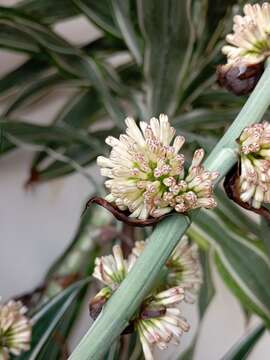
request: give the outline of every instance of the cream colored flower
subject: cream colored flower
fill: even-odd
[[[253,5],[248,4],[244,6],[244,16],[236,15],[234,19],[233,33],[226,36],[226,40],[231,45],[227,45],[222,48],[222,52],[227,55],[228,63],[233,63],[240,62],[243,64],[256,64],[265,60],[270,54],[270,4],[266,2],[261,5],[257,4]]]
[[[169,269],[168,280],[168,284],[171,286],[181,286],[185,291],[185,300],[188,302],[194,302],[194,297],[198,292],[200,288],[202,281],[202,275],[197,244],[189,244],[187,236],[184,236],[174,250],[172,254],[166,264],[167,268]]]
[[[152,350],[155,345],[160,349],[165,349],[171,343],[177,344],[183,332],[189,331],[189,326],[185,318],[184,319],[179,308],[175,306],[185,299],[186,295],[186,291],[183,286],[186,286],[190,289],[194,284],[193,279],[188,285],[188,273],[186,273],[185,281],[181,278],[182,286],[169,286],[166,282],[163,286],[165,290],[158,292],[153,292],[148,296],[144,300],[139,311],[131,321],[138,332],[146,360],[153,360]],[[142,241],[137,243],[127,260],[124,260],[122,252],[119,246],[113,246],[113,256],[108,256],[97,259],[95,269],[93,275],[107,286],[102,289],[90,302],[90,312],[94,318],[100,313],[102,307],[124,279],[144,249],[145,243]],[[184,248],[188,244],[184,243],[183,248],[175,251],[174,257],[172,257],[172,261],[179,266],[179,261],[178,257],[182,256],[182,265],[189,266],[187,253],[195,251],[195,247]]]
[[[184,290],[180,287],[174,287],[151,296],[145,300],[142,311],[139,316],[135,321],[135,327],[138,331],[144,354],[146,360],[154,360],[152,352],[155,345],[162,350],[166,349],[170,343],[178,345],[181,335],[189,330],[189,325],[184,317],[182,317],[180,309],[175,306],[184,299]]]
[[[25,316],[26,309],[21,302],[17,301],[10,300],[7,304],[0,304],[0,359],[3,360],[9,359],[10,354],[17,356],[21,354],[21,352],[28,350],[30,348],[31,332],[31,328],[32,328],[30,320]]]
[[[195,152],[190,168],[186,174],[184,169],[185,161],[184,155],[179,153],[185,141],[183,136],[175,136],[175,129],[170,126],[167,116],[162,114],[158,119],[152,118],[149,125],[145,122],[140,122],[140,128],[131,117],[126,119],[127,130],[125,135],[120,135],[119,139],[110,136],[105,140],[112,148],[109,158],[98,157],[97,162],[101,169],[101,174],[109,179],[104,183],[110,192],[105,200],[115,203],[120,210],[129,210],[130,216],[144,220],[150,216],[158,217],[174,210],[182,213],[199,207],[212,208],[217,205],[213,197],[213,181],[219,175],[215,172],[211,173],[205,170],[201,164],[205,153],[201,148]]]
[[[167,286],[181,286],[185,291],[185,301],[190,302],[194,302],[194,297],[199,290],[202,282],[202,276],[200,263],[199,258],[198,248],[196,244],[189,244],[188,239],[185,234],[179,243],[174,250],[172,254],[166,263],[167,269],[168,267]],[[139,257],[142,252],[147,245],[147,241],[137,241],[135,245],[129,258],[131,259],[132,256]]]
[[[255,124],[244,129],[239,140],[240,145],[241,161],[240,190],[240,197],[242,201],[250,203],[255,208],[260,208],[262,203],[270,203],[270,124],[266,122],[258,124]]]
[[[94,277],[113,290],[113,291],[117,289],[126,276],[128,272],[133,265],[135,261],[128,261],[124,259],[122,249],[118,244],[113,247],[113,255],[104,256],[96,258],[95,262],[95,266],[93,276]]]

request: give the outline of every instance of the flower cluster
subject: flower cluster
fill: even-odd
[[[175,129],[170,124],[166,115],[161,114],[159,119],[152,118],[149,125],[145,122],[140,122],[140,128],[132,118],[126,118],[127,129],[125,134],[120,135],[119,139],[110,136],[105,140],[112,148],[109,159],[99,155],[97,162],[101,169],[101,175],[111,178],[104,183],[110,192],[106,200],[113,203],[121,210],[129,210],[130,216],[144,220],[150,216],[159,217],[174,210],[181,213],[200,207],[209,208],[215,207],[216,203],[213,197],[213,181],[218,177],[218,173],[206,171],[201,164],[205,153],[201,148],[195,152],[189,171],[185,172],[185,158],[183,154],[179,153],[185,141],[183,136],[175,136]]]
[[[7,304],[0,304],[0,359],[4,360],[9,359],[9,355],[12,354],[16,356],[20,355],[22,351],[25,351],[29,349],[30,342],[31,338],[31,324],[29,319],[25,315],[26,309],[21,302],[17,301],[10,300]]]
[[[180,287],[174,287],[156,294],[146,299],[139,317],[135,321],[135,328],[138,332],[146,360],[152,360],[153,358],[152,351],[155,344],[159,349],[163,350],[167,348],[169,343],[173,341],[174,345],[179,343],[179,339],[183,332],[187,332],[189,329],[189,325],[186,320],[182,315],[180,309],[176,305],[184,299],[184,290]]]
[[[229,64],[240,62],[244,64],[256,64],[264,61],[270,54],[270,4],[266,2],[261,5],[257,4],[252,5],[248,4],[244,6],[244,16],[236,15],[234,19],[233,33],[227,35],[226,40],[231,45],[226,45],[222,48],[222,52],[227,56]]]
[[[199,257],[198,248],[196,244],[189,244],[188,238],[185,234],[179,243],[174,250],[172,254],[168,260],[165,264],[168,270],[168,275],[166,279],[168,286],[181,286],[185,290],[185,294],[184,298],[186,302],[193,302],[194,298],[200,287],[202,281],[202,277],[200,264]],[[137,241],[132,251],[132,255],[139,257],[142,252],[147,244],[147,241]]]
[[[189,245],[186,237],[184,237],[176,248],[166,264],[168,271],[168,275],[163,284],[159,289],[151,293],[144,301],[139,312],[132,321],[139,334],[146,360],[153,359],[152,352],[154,344],[161,349],[165,349],[170,342],[178,343],[183,331],[188,331],[189,327],[188,323],[182,316],[180,310],[175,306],[182,301],[190,301],[190,294],[194,295],[199,288],[201,281],[201,274],[197,248],[196,245]],[[143,251],[147,243],[143,241],[137,241],[127,260],[124,259],[121,249],[118,245],[113,247],[113,255],[105,256],[97,259],[93,276],[106,285],[91,301],[92,313],[94,315],[99,313],[99,305],[103,306],[111,295],[117,289],[140,255]]]
[[[255,124],[244,129],[239,140],[240,145],[241,161],[240,190],[240,197],[242,201],[250,203],[254,208],[260,208],[263,201],[264,203],[270,203],[270,124],[266,122],[263,123]]]

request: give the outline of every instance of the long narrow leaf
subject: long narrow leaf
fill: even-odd
[[[52,335],[57,325],[62,318],[68,310],[78,294],[81,289],[88,283],[89,283],[89,279],[85,279],[72,285],[43,306],[32,318],[33,326],[33,330],[31,348],[28,352],[22,354],[18,359],[21,360],[33,360],[38,358],[38,356]]]
[[[189,49],[189,43],[192,33],[189,27],[189,1],[183,0],[182,1],[174,0],[161,1],[157,0],[138,0],[138,14],[141,28],[145,41],[145,57],[144,62],[145,66],[144,70],[147,83],[148,110],[151,115],[159,115],[162,111],[169,115],[173,114],[178,102],[179,92],[181,81],[187,60],[185,57]]]
[[[131,18],[129,5],[129,1],[116,0],[112,0],[112,4],[114,15],[120,30],[127,45],[135,59],[138,64],[141,65],[143,60],[142,55],[142,51],[140,42],[138,36],[135,31]]]
[[[229,352],[225,354],[226,355],[221,358],[221,360],[245,360],[256,344],[264,333],[266,328],[264,324],[260,324],[258,325],[252,329],[240,339],[237,342],[229,351]]]
[[[248,240],[231,231],[221,219],[211,213],[211,215],[205,212],[201,212],[196,219],[196,223],[195,227],[198,232],[203,234],[204,238],[214,247],[216,254],[215,259],[219,270],[224,280],[241,302],[246,307],[257,314],[270,324],[270,290],[264,285],[270,281],[270,262],[266,255]]]
[[[21,13],[13,9],[0,7],[0,21],[5,21],[10,23],[23,33],[25,33],[33,38],[41,46],[45,49],[48,56],[54,61],[58,68],[73,77],[78,77],[88,81],[101,93],[104,104],[109,113],[117,123],[121,126],[124,115],[122,108],[118,103],[107,86],[102,75],[100,68],[96,61],[85,55],[83,52],[67,43],[67,42],[45,26],[38,23]]]
[[[93,0],[71,0],[77,8],[81,12],[93,22],[103,30],[108,32],[114,36],[121,37],[121,35],[115,23],[112,15],[112,11],[111,7],[110,0],[97,1]]]

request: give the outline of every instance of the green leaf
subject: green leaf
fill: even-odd
[[[190,53],[192,34],[190,30],[189,15],[189,2],[184,0],[180,1],[176,0],[158,1],[160,0],[138,0],[138,13],[141,30],[144,36],[145,42],[145,50],[144,69],[146,81],[147,97],[147,105],[150,116],[157,115],[163,112],[172,115],[178,103],[179,91]]]
[[[193,132],[182,130],[181,131],[181,126],[177,125],[175,125],[175,128],[181,132],[181,135],[183,135],[188,143],[192,143],[193,142],[203,148],[208,153],[213,149],[217,142],[217,138],[213,136],[209,135],[201,135]]]
[[[239,108],[244,105],[245,100],[245,96],[237,96],[224,90],[220,89],[213,89],[215,90],[210,89],[201,94],[196,100],[195,103],[196,106],[201,107],[209,106],[209,104],[218,106],[222,107],[226,110],[227,107],[237,107]]]
[[[210,305],[213,299],[215,294],[215,290],[213,282],[212,277],[210,266],[210,255],[207,251],[200,250],[200,262],[202,267],[203,273],[203,281],[200,290],[198,301],[199,312],[200,322],[196,332],[193,339],[191,343],[186,350],[175,358],[177,360],[192,360],[196,349],[196,345],[199,338],[201,328],[201,324],[208,306]],[[190,232],[189,236],[192,241],[192,232]]]
[[[73,5],[71,0],[56,0],[58,1],[50,0],[24,0],[19,2],[16,6],[17,9],[20,10],[44,23],[51,24],[57,21],[64,20],[67,18],[79,15],[78,9]]]
[[[30,84],[38,78],[47,74],[52,71],[52,67],[49,61],[42,60],[42,58],[39,53],[39,56],[26,61],[21,65],[7,74],[2,77],[0,81],[0,96],[4,96],[12,94],[18,91],[22,85],[23,86]],[[100,55],[108,56],[108,54],[118,52],[126,49],[124,43],[119,39],[111,37],[101,37],[94,40],[89,43],[82,48],[85,52],[91,56],[94,54],[96,56],[102,56]],[[129,70],[126,71],[129,73]]]
[[[265,331],[266,327],[262,324],[258,325],[252,329],[240,339],[237,342],[221,359],[222,360],[245,360]]]
[[[41,49],[36,41],[29,35],[22,32],[18,29],[13,26],[12,22],[7,23],[4,19],[0,19],[0,48],[8,49],[22,52],[32,54],[30,55],[39,53]]]
[[[266,255],[254,244],[245,238],[232,231],[227,227],[225,223],[212,212],[210,214],[203,210],[197,215],[195,229],[215,248],[215,258],[218,269],[225,282],[244,306],[261,317],[270,325],[270,289],[264,285],[270,281],[270,262]]]
[[[20,142],[29,144],[38,145],[43,145],[49,142],[57,143],[60,145],[64,143],[68,143],[71,144],[75,143],[79,143],[90,146],[97,146],[99,143],[88,134],[86,135],[79,132],[75,132],[74,129],[69,129],[56,126],[42,126],[14,120],[15,121],[0,121],[0,127],[3,132],[3,137],[9,140],[9,136]]]
[[[180,115],[173,119],[173,124],[179,128],[180,131],[181,129],[188,130],[196,130],[199,128],[205,128],[209,129],[209,125],[212,128],[210,129],[222,127],[231,123],[235,117],[239,113],[239,109],[207,109],[203,109],[196,109]]]
[[[270,235],[269,237],[270,231],[270,227],[269,220],[268,222],[265,218],[261,217],[260,220],[260,235],[262,240],[263,240],[268,256],[270,257]]]
[[[218,207],[214,210],[217,215],[221,217],[226,224],[234,231],[238,233],[247,234],[251,234],[255,235],[259,240],[261,236],[260,227],[255,219],[253,219],[244,212],[242,210],[239,206],[229,199],[225,193],[219,188],[215,189],[215,193],[218,203]]]
[[[100,92],[105,106],[108,112],[121,128],[123,118],[125,117],[125,113],[114,97],[103,78],[101,68],[103,66],[92,59],[77,48],[72,46],[45,26],[34,21],[30,18],[19,12],[11,8],[6,8],[0,7],[0,20],[12,22],[12,25],[22,32],[32,37],[46,52],[52,61],[56,64],[58,68],[71,77],[77,77],[88,81]]]
[[[81,12],[94,23],[98,26],[103,30],[117,37],[122,37],[114,21],[112,14],[112,10],[110,0],[97,1],[93,0],[71,0],[74,4],[79,10]]]
[[[44,76],[39,77],[21,90],[5,111],[3,112],[2,116],[9,116],[13,112],[24,106],[28,106],[32,104],[40,99],[44,98],[45,94],[49,92],[53,87],[58,86],[66,82],[58,73],[54,72],[54,73],[48,75],[44,77]],[[1,85],[1,80],[0,83]]]
[[[202,267],[203,273],[203,281],[200,290],[198,302],[199,302],[199,312],[200,320],[202,320],[209,305],[214,297],[215,293],[215,288],[213,283],[211,270],[210,265],[209,253],[204,251],[200,250],[200,262]]]
[[[43,306],[33,315],[32,319],[33,325],[33,329],[31,347],[29,351],[24,353],[18,357],[18,360],[31,360],[38,359],[39,355],[42,351],[47,342],[51,337],[57,326],[59,322],[67,312],[80,291],[84,287],[89,283],[89,279],[85,279],[76,283],[72,285],[62,292],[56,296],[51,300]]]
[[[88,174],[87,170],[82,168],[88,165],[95,161],[97,156],[101,153],[101,150],[96,149],[95,151],[88,146],[82,145],[74,145],[68,149],[64,154],[66,161],[56,160],[51,163],[45,167],[39,170],[39,168],[36,169],[38,175],[37,181],[46,181],[54,179],[63,176],[68,175],[76,171],[80,173],[84,176],[90,179],[90,174]]]
[[[18,87],[27,85],[28,81],[36,80],[37,76],[38,78],[42,72],[48,68],[47,62],[39,61],[35,59],[30,59],[24,63],[14,70],[3,76],[0,80],[0,96],[4,96],[12,94],[17,91]]]
[[[206,22],[207,26],[207,30],[210,36],[212,36],[212,35],[217,28],[220,22],[223,21],[226,14],[230,14],[230,12],[229,11],[233,4],[237,3],[237,0],[208,0],[207,16],[207,20]]]
[[[139,38],[135,31],[134,26],[131,20],[130,8],[130,4],[129,0],[128,1],[116,0],[111,0],[114,16],[121,32],[124,39],[127,45],[135,59],[138,64],[141,65],[143,60],[142,57],[142,53]]]

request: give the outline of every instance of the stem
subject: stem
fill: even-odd
[[[160,223],[151,235],[149,243],[131,271],[118,289],[108,302],[105,307],[100,316],[86,334],[72,354],[69,360],[97,360],[102,356],[125,327],[143,300],[149,293],[163,266],[182,236],[190,225],[191,221],[189,217],[176,215],[172,215]],[[219,180],[221,180],[238,159],[237,152],[237,145],[235,141],[246,126],[260,121],[270,103],[270,65],[267,63],[266,69],[255,89],[249,98],[234,122],[213,150],[205,163],[206,168],[212,171],[217,171],[220,173]]]

